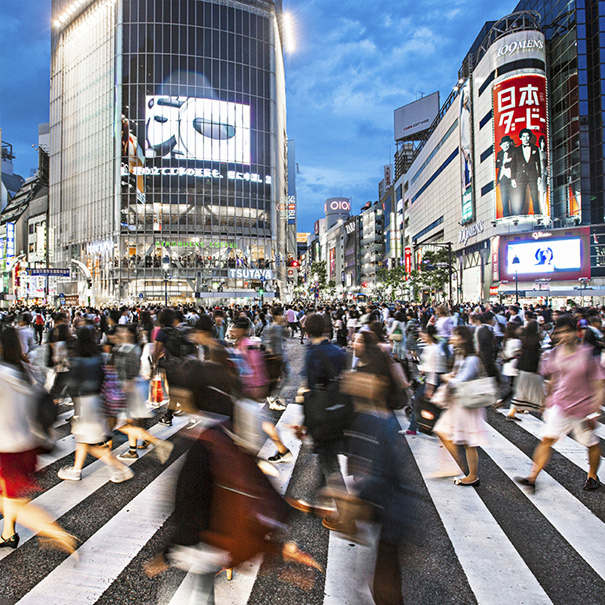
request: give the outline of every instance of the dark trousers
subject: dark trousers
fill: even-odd
[[[346,492],[346,486],[340,468],[338,460],[339,442],[336,441],[332,442],[324,442],[316,445],[315,450],[318,456],[319,465],[324,485],[333,488],[340,489]],[[338,502],[336,504],[338,510]]]
[[[376,605],[403,605],[401,570],[399,561],[398,546],[396,543],[384,542],[381,536],[378,546],[378,554],[376,564],[373,587],[373,596]]]
[[[530,201],[530,196],[533,203],[534,213],[539,212],[539,196],[537,182],[538,181],[530,180],[521,181],[520,179],[517,183],[516,191],[513,196],[512,211],[512,215],[526,215],[529,213]]]
[[[34,325],[34,327],[36,335],[37,344],[40,345],[42,344],[44,327],[43,325]]]

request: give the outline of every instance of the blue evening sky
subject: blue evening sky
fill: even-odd
[[[296,160],[300,167],[297,183],[299,231],[310,231],[315,220],[323,215],[323,204],[326,198],[341,195],[352,198],[355,214],[366,201],[376,199],[384,164],[391,163],[395,147],[393,139],[393,109],[416,99],[419,94],[440,91],[442,103],[455,84],[461,62],[485,21],[499,19],[514,9],[518,0],[490,3],[480,0],[307,0],[303,1],[285,0],[285,8],[294,15],[295,51],[286,55],[288,135],[296,141]],[[36,144],[38,123],[48,121],[50,42],[50,0],[0,0],[0,126],[3,140],[12,143],[16,155],[15,171],[26,177],[37,164]]]

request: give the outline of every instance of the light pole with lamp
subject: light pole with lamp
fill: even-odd
[[[518,269],[517,265],[521,264],[520,263],[520,259],[516,256],[512,259],[512,264],[515,265],[515,285],[516,301],[516,305],[520,304],[519,303],[519,299],[518,280]]]
[[[168,306],[168,296],[167,285],[170,278],[169,275],[170,261],[169,257],[166,255],[162,257],[162,268],[164,273],[164,277],[163,279],[164,283],[165,305],[166,309]]]

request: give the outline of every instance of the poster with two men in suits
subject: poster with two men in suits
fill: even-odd
[[[529,215],[550,216],[549,184],[549,168],[547,126],[546,78],[538,74],[526,74],[512,77],[493,85],[493,104],[494,148],[496,152],[495,173],[496,197],[496,219]]]

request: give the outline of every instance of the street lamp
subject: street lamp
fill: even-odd
[[[518,280],[518,269],[517,265],[521,264],[520,263],[520,259],[516,256],[512,259],[512,264],[515,265],[515,283],[516,301],[516,305],[520,304],[519,303],[519,299]]]
[[[162,259],[162,268],[164,272],[164,277],[165,303],[165,307],[168,308],[168,299],[167,286],[169,278],[169,273],[168,273],[170,265],[170,259],[166,254]]]

